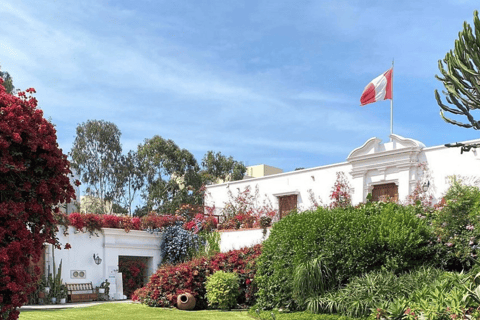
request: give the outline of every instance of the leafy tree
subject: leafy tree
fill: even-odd
[[[38,262],[45,242],[55,243],[55,235],[56,227],[52,213],[53,207],[60,203],[70,202],[75,197],[73,188],[70,184],[69,175],[71,175],[70,166],[66,156],[58,146],[54,126],[43,117],[43,112],[37,108],[37,99],[20,91],[16,97],[7,93],[0,78],[0,319],[17,319],[19,314],[16,309],[28,301],[27,295],[35,291],[37,279],[40,272],[38,267],[29,273],[31,262]],[[27,94],[35,93],[35,89],[26,89]]]
[[[139,158],[137,152],[133,151],[129,151],[127,155],[122,155],[120,158],[118,170],[118,188],[124,190],[121,194],[121,201],[128,214],[132,215],[132,204],[137,194],[142,188],[144,185],[144,181],[145,175],[142,169],[141,163]]]
[[[474,11],[474,30],[465,20],[463,31],[459,32],[459,37],[455,42],[455,48],[447,53],[443,61],[439,60],[439,69],[442,75],[435,77],[442,82],[447,91],[443,91],[446,101],[452,106],[448,106],[443,103],[437,90],[435,90],[435,97],[441,109],[440,112],[441,117],[448,123],[467,128],[480,129],[480,122],[475,120],[471,113],[472,111],[480,108],[480,20],[478,16],[478,11]],[[468,123],[460,122],[446,117],[444,112],[448,112],[457,115],[463,115],[467,117]]]
[[[146,200],[148,211],[155,210],[161,211],[165,213],[174,213],[179,208],[181,204],[198,204],[202,202],[203,197],[199,191],[202,184],[198,173],[199,167],[193,155],[187,149],[181,149],[171,140],[166,140],[157,135],[150,139],[146,139],[144,143],[138,146],[138,155],[142,163],[142,169],[146,178],[146,189],[142,196]]]
[[[243,178],[246,171],[246,167],[240,162],[234,160],[232,156],[228,157],[221,154],[221,152],[214,153],[213,151],[208,151],[202,160],[202,173],[205,183],[214,183],[219,180],[228,181],[232,181],[244,179]]]
[[[122,150],[120,140],[121,132],[115,124],[101,120],[89,120],[77,126],[76,130],[77,134],[70,154],[72,159],[72,167],[80,174],[82,182],[87,184],[87,194],[100,199],[100,212],[107,213],[106,201],[116,202],[123,191],[119,188],[119,175],[118,164]]]
[[[14,93],[15,88],[13,84],[13,80],[9,73],[5,71],[4,72],[0,71],[0,78],[4,79],[3,80],[3,82],[1,85],[5,88],[7,93],[12,94]]]

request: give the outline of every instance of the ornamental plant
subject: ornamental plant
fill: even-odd
[[[249,186],[235,196],[233,194],[229,188],[228,191],[228,195],[229,199],[222,210],[222,214],[226,219],[218,225],[218,230],[227,229],[256,228],[261,228],[261,217],[270,217],[273,221],[277,216],[277,211],[276,211],[267,197],[262,203],[259,202],[260,192],[257,184],[254,194],[252,193]]]
[[[333,187],[332,188],[330,198],[332,201],[330,205],[331,208],[342,207],[346,207],[351,205],[351,199],[352,189],[348,180],[344,172],[337,172],[336,175],[337,177]]]
[[[200,239],[198,235],[190,231],[183,229],[182,222],[178,221],[175,226],[168,226],[163,229],[163,240],[161,244],[161,249],[164,255],[163,258],[167,263],[174,264],[188,260],[200,247]]]
[[[147,269],[147,265],[140,259],[136,258],[122,257],[119,262],[119,270],[122,274],[124,293],[127,297],[131,298],[134,291],[140,288],[144,285],[144,279],[145,273]]]
[[[329,209],[320,207],[315,211],[308,211],[295,215],[290,215],[274,224],[269,237],[263,242],[264,250],[258,261],[257,283],[259,288],[257,299],[260,305],[268,309],[279,308],[297,309],[299,304],[294,295],[294,273],[297,267],[306,262],[318,258],[323,266],[332,272],[328,280],[336,286],[345,284],[353,277],[375,270],[384,269],[399,273],[434,260],[435,252],[433,231],[425,219],[419,219],[416,215],[415,208],[402,206],[394,203],[372,203],[362,205],[357,208],[352,207]]]
[[[208,277],[205,285],[206,291],[206,296],[210,307],[222,309],[230,309],[235,306],[237,301],[237,297],[239,293],[239,279],[236,273],[230,273],[219,270],[212,275]]]
[[[469,186],[465,185],[453,178],[451,187],[448,190],[444,198],[444,205],[439,206],[437,211],[431,216],[431,223],[435,229],[436,241],[439,246],[441,253],[439,257],[444,267],[450,270],[469,270],[474,264],[479,252],[480,238],[480,189],[475,186]]]
[[[205,282],[208,276],[219,270],[226,272],[236,272],[239,278],[239,294],[237,298],[237,304],[248,306],[252,306],[255,302],[255,293],[257,289],[255,280],[256,268],[256,260],[261,253],[261,245],[257,245],[253,247],[236,250],[232,250],[226,253],[219,253],[212,257],[204,257],[196,258],[190,261],[175,265],[163,265],[150,277],[149,281],[143,288],[136,290],[132,298],[152,307],[172,307],[176,306],[177,296],[186,292],[193,294],[196,299],[196,309],[207,309],[207,304]]]
[[[28,301],[27,295],[34,291],[40,270],[36,267],[32,276],[28,271],[31,262],[39,261],[43,244],[48,241],[55,242],[55,233],[57,229],[52,212],[55,205],[69,202],[75,198],[73,188],[70,184],[69,176],[71,176],[70,164],[58,145],[54,126],[43,117],[43,112],[37,108],[37,101],[32,95],[35,89],[28,89],[24,92],[20,92],[15,96],[7,93],[4,87],[0,85],[0,319],[17,319],[19,314],[17,309]]]

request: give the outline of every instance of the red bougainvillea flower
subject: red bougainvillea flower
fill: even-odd
[[[17,319],[19,314],[17,308],[27,303],[29,294],[35,291],[39,268],[29,271],[32,262],[38,262],[45,242],[55,243],[56,224],[51,209],[60,203],[67,203],[74,199],[74,190],[70,183],[71,170],[67,157],[58,146],[54,126],[43,117],[43,112],[37,108],[37,100],[29,94],[35,93],[35,89],[28,89],[15,95],[8,94],[4,87],[0,84],[0,320],[1,319]]]

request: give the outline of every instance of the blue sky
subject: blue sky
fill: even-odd
[[[234,1],[39,1],[3,0],[0,6],[0,68],[10,73],[18,89],[36,88],[39,105],[56,126],[59,145],[67,153],[71,148],[77,125],[90,119],[101,119],[115,123],[121,131],[124,152],[136,148],[144,139],[159,135],[192,152],[199,161],[208,150],[219,151],[249,165],[265,163],[289,171],[299,167],[311,167],[345,161],[350,151],[374,136],[388,141],[391,102],[385,101],[360,107],[359,100],[364,87],[374,78],[389,69],[394,57],[394,133],[419,140],[429,146],[478,138],[478,132],[443,123],[434,96],[434,89],[443,90],[442,84],[433,77],[439,73],[437,64],[454,45],[465,20],[472,24],[476,1]]]

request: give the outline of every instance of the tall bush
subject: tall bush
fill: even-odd
[[[28,89],[24,92],[19,92],[16,96],[6,93],[5,88],[0,85],[0,319],[17,319],[19,313],[16,309],[28,301],[27,295],[35,290],[35,285],[40,270],[36,267],[34,276],[27,271],[30,264],[39,260],[43,245],[46,241],[54,243],[56,227],[52,213],[52,206],[69,201],[74,198],[74,190],[67,175],[71,175],[70,166],[66,156],[57,145],[55,127],[43,117],[43,112],[37,108],[37,100],[29,94],[35,93],[35,89]]]
[[[467,270],[472,267],[479,251],[480,241],[480,222],[479,218],[480,204],[480,189],[475,186],[464,185],[460,182],[454,179],[451,186],[444,197],[445,201],[444,205],[439,206],[437,211],[432,216],[432,223],[434,227],[437,238],[436,240],[441,249],[440,259],[444,267],[451,270]]]
[[[335,284],[342,284],[352,277],[383,268],[397,272],[405,271],[430,260],[434,253],[433,247],[430,243],[433,239],[433,232],[424,219],[416,218],[414,207],[405,207],[392,203],[373,203],[355,208],[351,207],[331,209],[319,208],[315,211],[288,216],[275,224],[268,239],[264,243],[264,251],[258,262],[258,301],[263,308],[285,307],[295,310],[298,306],[293,295],[294,268],[305,262],[321,256],[324,266],[333,271],[331,276]]]

